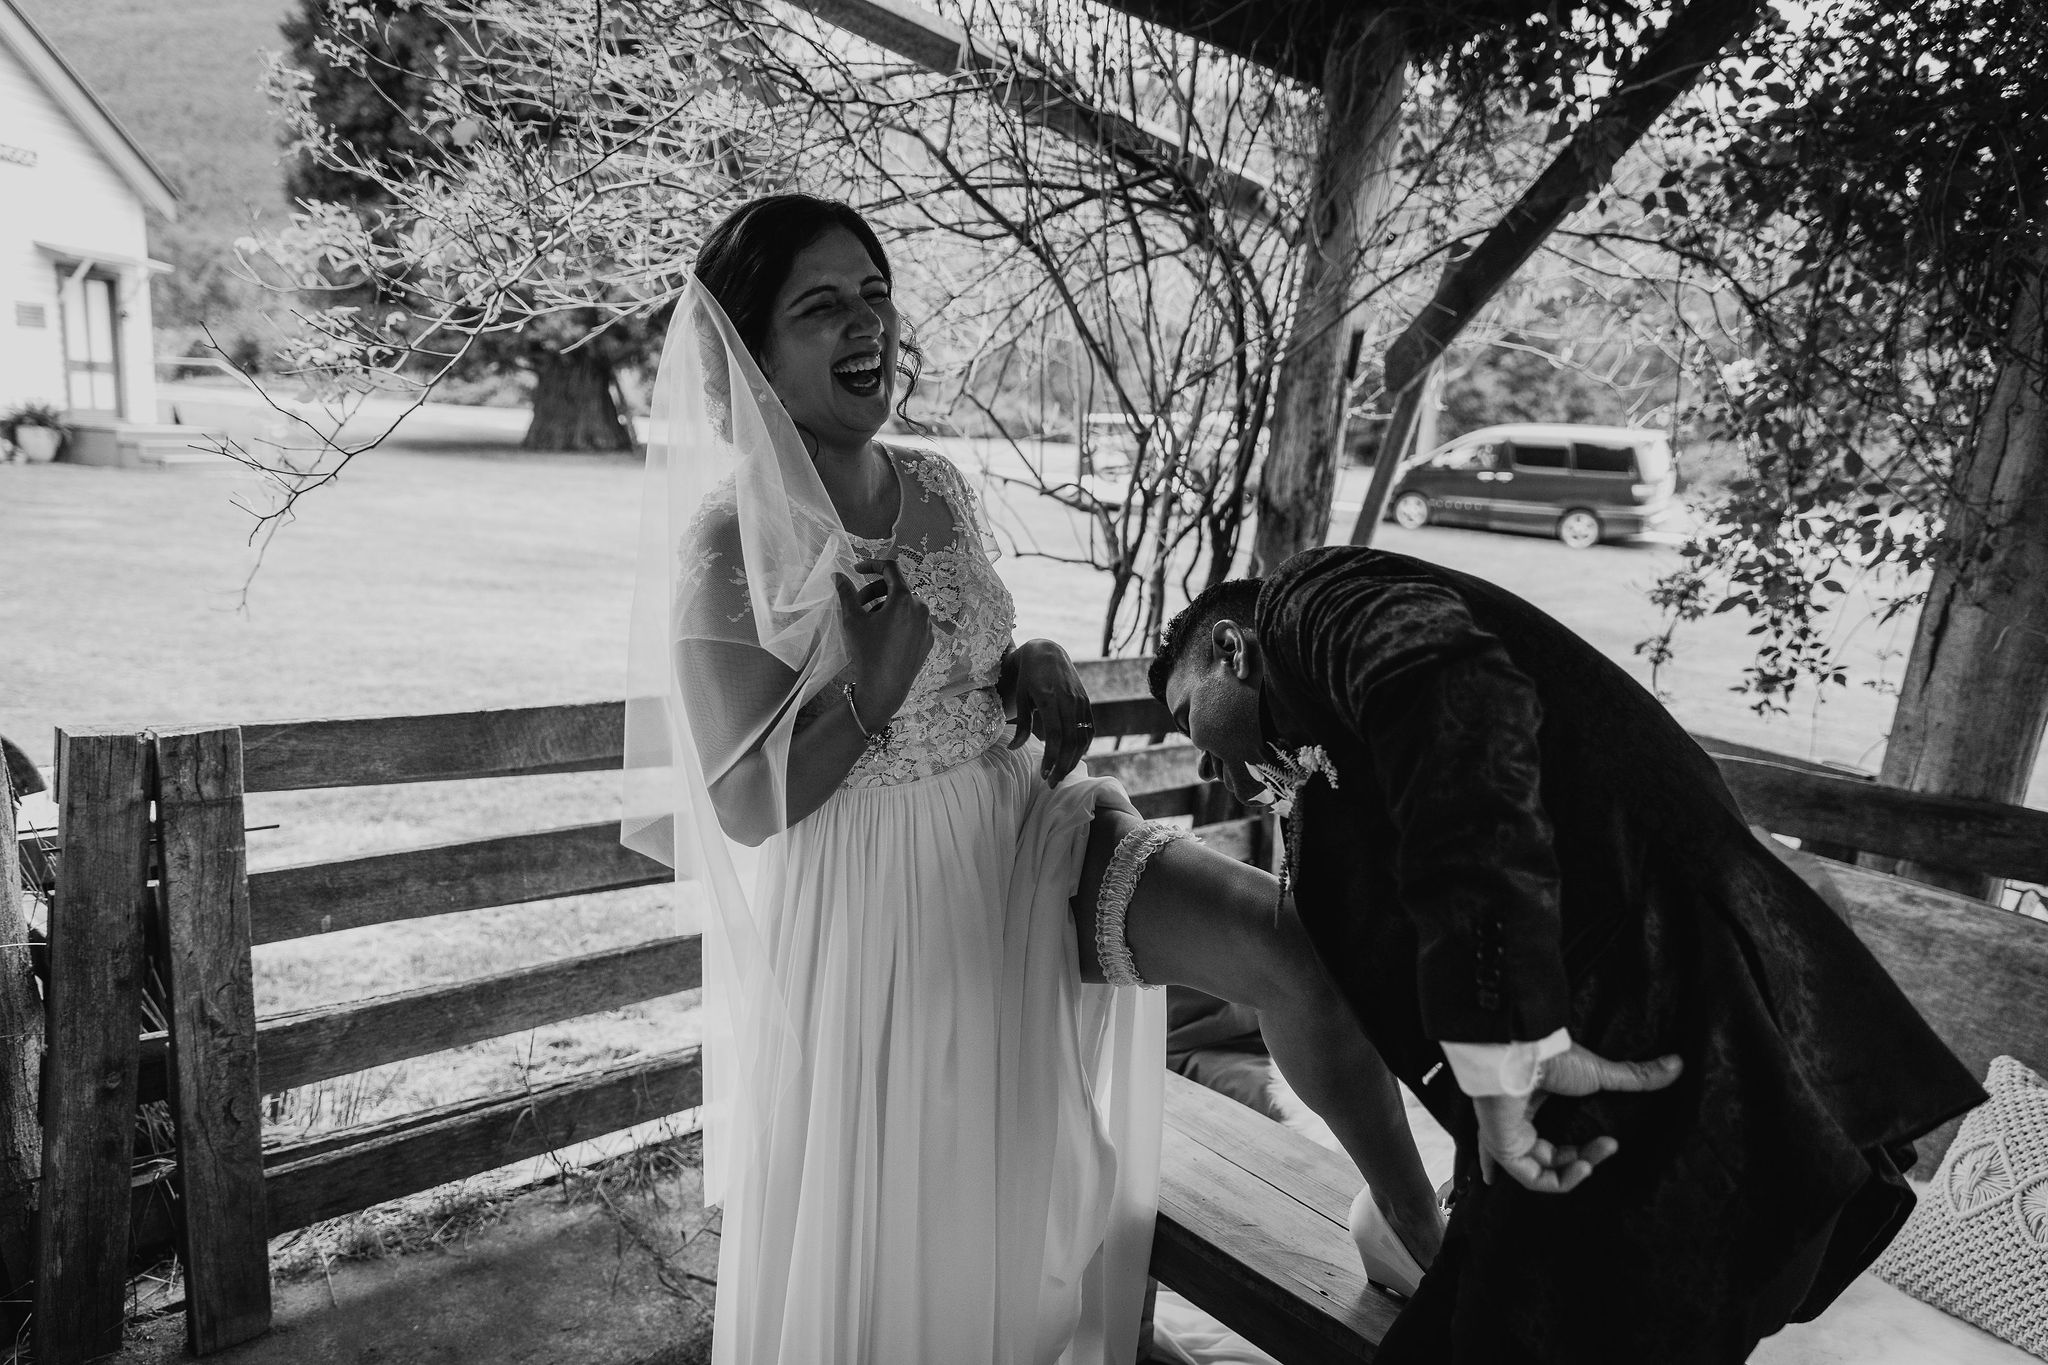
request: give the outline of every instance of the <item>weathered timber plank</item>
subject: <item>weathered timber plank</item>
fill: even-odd
[[[1124,658],[1076,660],[1075,668],[1090,697],[1092,705],[1099,706],[1110,702],[1152,700],[1147,678],[1151,655]]]
[[[622,759],[624,702],[604,702],[427,715],[266,723],[243,727],[246,790],[258,792],[597,770],[618,766]]]
[[[1187,743],[1176,743],[1091,755],[1087,759],[1088,770],[1095,776],[1115,777],[1133,797],[1193,786],[1206,786],[1199,774],[1200,750]]]
[[[259,944],[405,919],[667,882],[674,876],[668,868],[620,844],[615,820],[532,833],[461,842],[259,872],[248,878],[254,941]]]
[[[1772,763],[1806,772],[1874,783],[1875,775],[1864,770],[1832,765],[1781,753],[1756,746],[1706,735],[1692,734],[1692,739],[1710,755],[1716,758],[1733,757]]]
[[[1284,1362],[1367,1362],[1396,1315],[1397,1304],[1367,1284],[1342,1216],[1305,1204],[1275,1181],[1267,1158],[1242,1163],[1219,1154],[1204,1138],[1211,1119],[1194,1083],[1169,1073],[1159,1209],[1152,1260],[1153,1276]],[[1260,1146],[1308,1161],[1309,1140],[1245,1110],[1246,1115],[1267,1125]]]
[[[267,1017],[256,1022],[258,1081],[266,1096],[404,1059],[620,1007],[696,988],[701,969],[697,935],[662,939],[441,986],[426,986],[372,999]],[[144,1102],[167,1098],[170,1046],[163,1033],[143,1033],[137,1097]]]
[[[700,942],[694,934],[652,941],[490,976],[260,1019],[257,1026],[259,1083],[264,1093],[275,1093],[379,1065],[694,988],[700,984]],[[163,1033],[144,1033],[140,1040],[139,1099],[167,1097],[168,1043]]]
[[[1091,715],[1095,728],[1095,740],[1100,740],[1132,736],[1167,735],[1174,729],[1170,714],[1163,705],[1148,696],[1142,699],[1091,702]]]
[[[605,702],[410,716],[268,722],[243,727],[246,790],[256,792],[598,770],[616,766],[622,761],[623,702]],[[1165,712],[1151,697],[1145,680],[1146,658],[1083,661],[1076,665],[1097,709],[1098,734],[1107,736],[1167,729]]]
[[[1133,793],[1130,797],[1132,803],[1142,817],[1149,820],[1185,816],[1199,818],[1204,804],[1202,790],[1196,787],[1179,787],[1155,792]]]
[[[1829,862],[1823,865],[1846,899],[1852,926],[1942,1039],[1980,1080],[1997,1054],[2011,1055],[2039,1071],[2048,1071],[2048,924],[1940,889],[1872,870]],[[1957,1126],[1953,1121],[1920,1143],[1926,1173],[1948,1147]]]
[[[148,898],[147,748],[144,737],[133,733],[58,731],[58,797],[62,861],[49,930],[49,977],[40,1208],[62,1214],[39,1218],[35,1319],[37,1358],[47,1365],[72,1365],[119,1349],[123,1326],[143,953],[142,917]]]
[[[1179,1083],[1171,1088],[1167,1105],[1168,1120],[1224,1159],[1252,1171],[1278,1191],[1342,1226],[1347,1225],[1351,1201],[1363,1183],[1348,1157],[1306,1139],[1246,1105],[1170,1071]],[[1278,1128],[1292,1140],[1275,1142],[1274,1129]]]
[[[1241,862],[1249,862],[1261,865],[1264,847],[1263,817],[1246,817],[1197,827],[1191,832],[1211,848]]]
[[[693,1107],[701,1103],[701,1071],[695,1048],[648,1058],[481,1104],[464,1104],[451,1113],[433,1109],[412,1117],[403,1129],[335,1147],[333,1134],[310,1154],[289,1145],[272,1150],[268,1178],[269,1230],[276,1235]]]
[[[1834,773],[1809,771],[1779,762],[1722,755],[1716,761],[1748,819],[1775,832],[1880,854],[2033,882],[2048,882],[2048,812],[1993,802],[1912,792]]]
[[[0,1320],[11,1339],[26,1316],[24,1294],[34,1275],[33,1209],[41,1159],[41,1134],[38,1122],[38,1084],[44,1044],[43,1004],[32,966],[20,855],[15,824],[11,764],[0,762],[0,1294],[7,1306]]]
[[[269,1331],[271,1309],[251,955],[240,734],[234,728],[160,733],[154,739],[162,865],[160,892],[169,983],[172,1084],[184,1218],[188,1348],[196,1355],[211,1354]]]
[[[695,935],[666,938],[447,985],[423,988],[345,1005],[264,1018],[257,1033],[262,1091],[273,1093],[392,1062],[695,988],[701,984],[701,942]]]

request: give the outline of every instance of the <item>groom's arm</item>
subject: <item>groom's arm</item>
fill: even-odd
[[[1561,955],[1558,873],[1550,823],[1541,803],[1538,734],[1542,714],[1533,685],[1451,591],[1428,580],[1341,574],[1310,587],[1296,634],[1311,676],[1325,681],[1371,760],[1371,771],[1338,779],[1375,784],[1398,831],[1395,877],[1402,904],[1418,934],[1418,992],[1425,1030],[1444,1042],[1462,1088],[1473,1094],[1527,1092],[1537,1061],[1566,1047],[1568,992]],[[1518,1046],[1468,1049],[1457,1044]]]

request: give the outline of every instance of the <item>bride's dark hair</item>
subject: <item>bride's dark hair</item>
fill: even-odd
[[[879,238],[856,210],[844,203],[800,193],[765,195],[738,207],[713,229],[696,258],[695,273],[722,308],[749,352],[759,363],[768,338],[774,301],[798,254],[836,226],[855,235],[893,289],[894,273]],[[905,422],[913,422],[905,408],[920,371],[921,353],[907,331],[899,337],[898,371],[906,378],[896,411]]]

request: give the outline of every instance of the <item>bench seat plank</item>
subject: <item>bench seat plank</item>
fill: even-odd
[[[1152,1263],[1154,1277],[1283,1362],[1368,1362],[1399,1310],[1399,1302],[1368,1284],[1347,1228],[1349,1205],[1361,1182],[1345,1158],[1193,1081],[1168,1073],[1159,1208]]]

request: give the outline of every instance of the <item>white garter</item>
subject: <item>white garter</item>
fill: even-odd
[[[1118,843],[1105,870],[1098,898],[1095,935],[1097,954],[1107,985],[1151,987],[1139,973],[1127,939],[1126,920],[1129,904],[1148,861],[1167,844],[1189,836],[1185,830],[1150,821],[1127,833]]]

